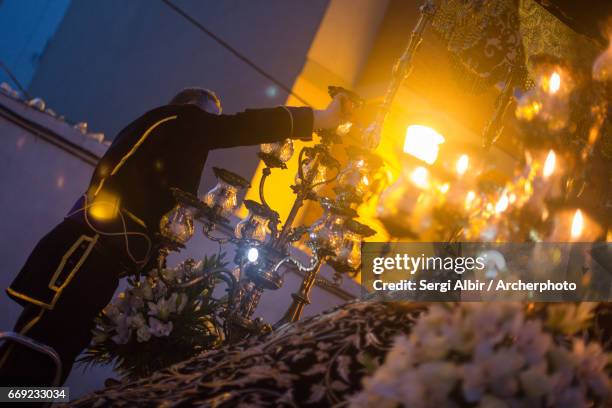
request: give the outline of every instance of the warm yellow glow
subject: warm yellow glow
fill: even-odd
[[[524,193],[527,195],[531,195],[533,192],[533,186],[530,180],[526,180],[524,186]]]
[[[546,178],[550,177],[553,173],[555,169],[556,159],[556,155],[554,151],[555,150],[550,150],[545,161],[543,171],[543,176]]]
[[[352,123],[350,122],[345,122],[337,127],[336,131],[339,135],[343,136],[347,134],[348,134],[352,127]]]
[[[445,183],[438,186],[439,191],[443,194],[445,194],[449,191],[450,187],[450,185],[449,183]]]
[[[504,191],[502,195],[495,206],[495,213],[499,214],[507,210],[507,209],[509,205],[509,199],[507,193]]]
[[[608,81],[612,78],[612,34],[609,37],[609,45],[607,49],[601,54],[597,57],[593,65],[592,70],[592,75],[593,79],[603,82]]]
[[[543,107],[541,103],[537,101],[533,101],[523,104],[519,104],[516,109],[515,114],[518,119],[522,119],[528,121],[533,120],[538,114]]]
[[[439,145],[445,142],[444,137],[430,127],[419,125],[412,125],[407,128],[404,146],[404,152],[409,154],[429,164],[433,164],[437,158],[439,150]]]
[[[572,221],[571,228],[571,238],[574,239],[579,238],[582,233],[584,225],[584,221],[582,213],[580,209],[578,209],[575,213]]]
[[[467,209],[471,208],[476,196],[475,192],[473,191],[469,191],[466,196],[465,199],[465,208]]]
[[[114,219],[118,215],[119,209],[119,198],[109,193],[104,192],[100,192],[97,196],[94,197],[89,207],[88,211],[90,216],[96,219],[101,221]]]
[[[410,173],[410,178],[413,183],[418,187],[422,189],[425,189],[429,187],[429,173],[425,167],[420,166],[415,168],[411,174]]]
[[[464,175],[467,170],[469,166],[469,156],[466,154],[462,154],[457,161],[456,166],[456,171],[459,176],[460,176]]]
[[[558,72],[553,72],[550,77],[548,87],[550,95],[551,94],[555,94],[560,89],[561,83],[561,77]]]

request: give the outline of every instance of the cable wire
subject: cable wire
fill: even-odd
[[[1,59],[0,61],[0,66],[6,73],[13,82],[27,99],[31,99],[29,94],[21,84],[14,74],[11,71],[4,63]]]
[[[312,105],[303,98],[297,94],[290,88],[267,72],[247,57],[245,56],[229,44],[224,40],[208,29],[186,12],[173,3],[171,0],[163,0],[161,1],[192,24],[215,41],[260,74],[275,84],[289,94],[292,95],[301,102],[308,106]]]

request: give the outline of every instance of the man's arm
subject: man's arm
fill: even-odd
[[[179,116],[187,131],[188,137],[196,137],[197,144],[201,144],[203,148],[212,149],[277,142],[289,138],[296,139],[311,140],[313,129],[337,127],[348,109],[342,106],[348,101],[341,97],[336,97],[325,110],[316,110],[306,107],[281,107],[261,109],[252,109],[232,115],[216,115],[208,113],[195,106],[185,106]]]

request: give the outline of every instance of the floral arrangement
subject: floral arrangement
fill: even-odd
[[[125,291],[120,293],[115,301],[109,304],[97,318],[92,343],[79,361],[88,364],[114,364],[115,370],[128,379],[135,379],[147,376],[158,370],[191,357],[203,351],[212,349],[222,342],[224,335],[215,313],[218,309],[212,296],[212,287],[210,279],[202,279],[194,285],[184,285],[195,278],[205,275],[208,271],[225,266],[224,253],[206,258],[199,262],[188,260],[173,268],[166,268],[161,271],[161,277],[157,270],[153,270],[141,281],[128,280],[129,286]]]
[[[432,305],[416,322],[410,334],[397,337],[384,362],[369,376],[365,378],[363,391],[351,397],[350,406],[355,407],[376,407],[380,408],[403,406],[412,408],[439,407],[576,407],[611,406],[612,384],[607,369],[611,359],[598,342],[588,342],[575,335],[586,330],[593,315],[594,304],[552,305],[544,308],[543,312],[533,313],[520,304],[504,303],[464,303],[451,306],[440,304]]]

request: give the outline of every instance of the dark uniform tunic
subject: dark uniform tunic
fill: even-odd
[[[176,204],[170,189],[173,186],[196,195],[209,150],[219,148],[275,142],[288,138],[310,139],[313,131],[313,114],[311,108],[279,108],[248,110],[234,115],[216,115],[208,113],[193,105],[168,105],[149,111],[121,131],[97,166],[87,192],[79,199],[63,221],[40,241],[7,291],[8,295],[25,307],[14,330],[53,347],[60,355],[63,365],[63,381],[69,373],[75,359],[90,341],[94,318],[111,299],[121,275],[139,270],[148,262],[161,217]],[[52,366],[48,358],[18,345],[4,345],[0,353],[0,385],[45,385],[52,379]]]

